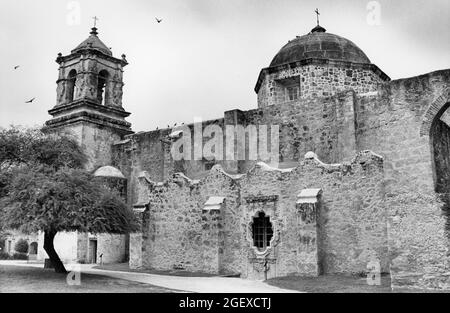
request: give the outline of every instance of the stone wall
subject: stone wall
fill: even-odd
[[[263,107],[282,104],[286,102],[291,103],[297,103],[302,99],[328,97],[342,91],[351,90],[355,91],[357,94],[375,91],[382,82],[389,79],[388,77],[376,72],[369,66],[364,66],[360,64],[341,63],[329,61],[325,64],[317,64],[301,65],[293,67],[286,66],[286,68],[272,69],[265,75],[257,91],[258,99],[258,107]],[[294,86],[298,90],[297,95],[298,99],[289,98],[286,88]]]
[[[389,217],[389,245],[391,261],[391,273],[393,286],[409,286],[431,288],[450,288],[446,275],[449,271],[447,254],[449,242],[446,227],[447,220],[442,210],[443,204],[435,190],[433,155],[430,142],[430,129],[423,131],[425,125],[429,125],[443,113],[450,98],[447,91],[450,84],[450,69],[411,78],[393,81],[382,86],[376,95],[359,97],[355,110],[357,117],[356,121],[357,149],[373,149],[385,158],[385,173],[386,205]],[[436,99],[440,99],[439,105],[435,105]],[[449,168],[440,170],[449,171]]]
[[[126,250],[126,243],[127,235],[111,234],[97,234],[97,264],[101,261],[105,264],[112,263],[121,263],[125,262],[128,254]],[[100,254],[103,254],[101,260],[100,258]]]
[[[240,273],[243,277],[261,278],[257,251],[253,248],[249,226],[255,213],[262,210],[270,216],[274,229],[270,253],[264,256],[269,262],[268,278],[290,274],[305,275],[318,275],[321,269],[324,273],[348,272],[364,272],[368,261],[375,256],[382,262],[383,270],[387,270],[387,247],[386,212],[383,203],[383,175],[382,160],[371,152],[360,153],[349,165],[327,165],[314,158],[306,160],[294,169],[277,170],[260,162],[245,175],[231,176],[222,171],[221,166],[215,166],[206,177],[194,182],[181,174],[176,174],[164,183],[145,182],[149,191],[148,216],[143,233],[142,265],[149,268],[164,269],[182,268],[193,271],[202,271],[214,273]],[[303,221],[296,205],[298,193],[305,188],[322,188],[323,200],[317,222],[318,229]],[[212,196],[226,197],[220,213],[211,213],[203,210],[204,203]],[[134,250],[139,243],[132,241],[130,249]]]
[[[148,186],[152,189],[149,201],[149,210],[147,228],[143,232],[143,255],[142,266],[160,269],[182,268],[193,271],[220,272],[228,272],[233,271],[235,259],[237,255],[233,249],[238,244],[239,234],[231,229],[222,229],[223,225],[219,222],[214,228],[209,222],[216,222],[218,217],[214,218],[207,212],[203,212],[203,204],[207,201],[209,196],[226,196],[226,205],[231,211],[225,210],[221,214],[222,223],[232,226],[235,230],[237,225],[235,209],[237,194],[236,188],[232,179],[219,171],[211,171],[210,175],[200,182],[192,182],[183,175],[177,174],[163,184],[156,184]],[[221,245],[217,249],[219,264],[214,264],[204,257],[204,251],[209,250],[212,245]]]
[[[247,130],[253,125],[258,133],[260,125],[266,125],[269,132],[273,126],[279,126],[279,161],[283,167],[295,165],[307,151],[314,151],[322,161],[331,163],[351,160],[356,152],[355,117],[354,109],[355,95],[351,90],[331,97],[319,99],[303,99],[297,103],[287,103],[246,111],[234,110],[225,112],[223,119],[204,121],[201,125],[201,133],[210,125],[216,125],[222,129],[224,148],[223,160],[216,160],[212,163],[220,164],[227,172],[234,174],[246,172],[256,164],[257,160],[249,160],[249,150],[248,139],[235,131],[234,145],[237,150],[238,139],[247,142],[245,148],[245,158],[239,158],[236,152],[233,160],[227,160],[225,152],[227,143],[225,125],[239,125]],[[165,129],[126,136],[126,140],[116,142],[112,150],[112,164],[121,170],[128,179],[128,194],[130,198],[130,204],[138,203],[138,176],[145,170],[153,181],[162,181],[175,172],[181,172],[193,179],[201,178],[207,175],[204,159],[198,160],[194,159],[194,124],[183,126],[190,129],[191,135],[191,160],[174,161],[171,154],[171,148],[176,141],[168,137],[176,129]],[[201,141],[204,146],[212,137],[205,137]]]
[[[302,100],[297,103],[288,103],[251,110],[242,113],[246,125],[279,125],[280,133],[279,145],[280,163],[298,161],[309,151],[315,152],[322,161],[331,163],[345,160],[349,161],[356,152],[354,128],[354,102],[355,96],[353,92],[349,91],[328,98]],[[239,169],[243,172],[249,169],[255,162],[245,162],[246,164]]]
[[[259,194],[268,195],[278,195],[278,214],[281,227],[280,242],[277,259],[277,276],[298,273],[317,273],[318,269],[314,267],[318,262],[323,273],[356,273],[365,271],[365,267],[372,256],[376,256],[381,261],[383,270],[387,272],[387,231],[386,212],[383,203],[383,189],[382,185],[383,175],[382,160],[377,156],[370,153],[361,153],[351,164],[343,165],[326,165],[315,159],[306,160],[292,171],[260,170],[253,171],[244,177],[241,183],[242,196]],[[313,236],[303,234],[305,226],[301,221],[295,205],[297,197],[301,190],[306,188],[322,188],[322,203],[317,224],[319,228],[317,242],[312,241]],[[313,256],[309,251],[317,253],[321,260],[314,263]]]

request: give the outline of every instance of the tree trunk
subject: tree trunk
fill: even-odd
[[[44,249],[48,255],[56,273],[62,273],[66,274],[67,272],[64,266],[64,265],[60,259],[54,248],[54,238],[57,232],[55,231],[45,231],[44,236]]]

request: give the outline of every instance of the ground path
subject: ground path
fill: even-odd
[[[261,281],[257,281],[238,278],[220,277],[191,277],[173,276],[131,272],[113,271],[98,269],[93,269],[94,264],[80,264],[81,273],[100,275],[131,281],[149,284],[153,285],[182,291],[204,293],[292,293],[296,291],[271,286]],[[25,261],[0,261],[0,264],[8,265],[43,268],[43,264],[32,264]],[[67,266],[68,270],[71,269],[71,266]]]

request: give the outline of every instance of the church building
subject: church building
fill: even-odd
[[[369,264],[379,264],[379,272],[391,275],[393,287],[450,288],[449,242],[450,134],[450,119],[446,112],[450,104],[450,69],[441,70],[410,78],[391,80],[353,41],[328,32],[319,24],[310,31],[289,41],[257,75],[254,90],[257,96],[256,109],[227,111],[216,119],[135,134],[126,118],[130,115],[122,101],[126,56],[116,57],[100,39],[96,27],[92,28],[90,36],[67,55],[59,54],[56,61],[59,65],[56,105],[48,112],[53,117],[44,124],[47,131],[71,131],[89,156],[88,170],[118,186],[141,223],[141,232],[124,235],[70,233],[60,235],[55,244],[63,259],[81,262],[104,263],[129,261],[130,267],[163,270],[179,269],[254,279],[264,279],[287,275],[366,274]],[[214,136],[216,145],[209,156],[201,155],[202,150]],[[261,155],[261,146],[270,146],[272,157],[269,161]],[[259,138],[256,155],[249,138],[252,134]]]

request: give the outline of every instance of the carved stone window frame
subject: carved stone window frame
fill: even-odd
[[[246,239],[248,242],[257,259],[261,259],[265,258],[272,252],[279,241],[280,237],[280,230],[278,218],[276,216],[276,207],[278,200],[278,195],[266,196],[260,196],[254,196],[246,197],[245,199],[248,211],[248,221],[246,224]],[[264,250],[260,250],[258,247],[254,246],[253,233],[252,227],[254,219],[258,217],[261,212],[265,214],[266,217],[268,217],[272,225],[273,234],[268,246]],[[273,209],[271,210],[258,209],[253,211],[249,207],[248,203],[254,203],[256,202],[260,202],[264,203],[273,202]]]

